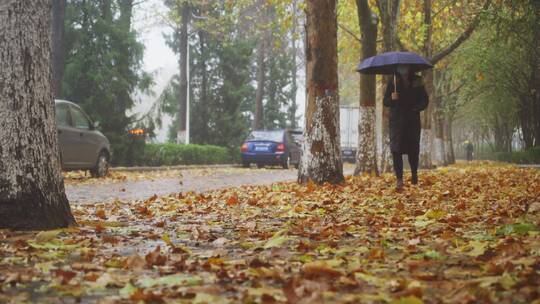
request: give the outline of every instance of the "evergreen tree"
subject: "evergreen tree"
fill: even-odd
[[[248,112],[251,108],[255,90],[251,84],[252,78],[251,62],[254,45],[253,41],[247,37],[239,34],[240,27],[229,25],[229,37],[225,37],[211,30],[213,24],[209,22],[197,24],[189,37],[190,63],[189,87],[190,91],[190,142],[201,144],[210,144],[233,147],[239,145],[246,136],[249,124]],[[177,74],[171,81],[160,97],[158,109],[173,116],[173,122],[169,129],[169,139],[175,138],[179,127],[179,106],[178,102],[180,94],[179,78]],[[191,7],[194,14],[204,14],[206,19],[217,20],[223,13],[221,7]],[[169,45],[176,53],[180,52],[180,36],[176,33],[167,39]],[[176,6],[171,5],[171,10]]]
[[[255,5],[248,5],[244,8],[241,4],[229,6],[199,4],[191,5],[192,14],[189,37],[190,63],[189,87],[190,91],[190,141],[194,143],[236,146],[244,139],[253,121],[253,114],[260,75],[257,49],[262,38],[266,39],[264,62],[264,77],[262,120],[262,128],[269,129],[284,128],[291,125],[295,126],[296,105],[293,101],[297,87],[293,85],[295,69],[295,53],[291,44],[291,32],[277,23],[267,24],[269,31],[261,30],[251,17],[260,15],[261,9]],[[180,96],[179,83],[176,75],[161,96],[157,108],[173,116],[173,122],[169,131],[169,140],[178,132],[179,121],[178,117]],[[179,7],[180,2],[171,0],[166,3],[170,9],[170,20],[180,29],[182,24]],[[168,39],[169,46],[177,53],[182,53],[180,31],[175,31]],[[291,113],[290,108],[292,104],[294,108]]]
[[[265,93],[266,91],[264,110],[264,127],[267,129],[280,129],[288,127],[288,117],[289,119],[288,109],[292,104],[294,96],[292,83],[293,79],[294,58],[287,48],[278,49],[274,48],[271,52],[268,61],[268,72]]]
[[[111,141],[116,162],[122,162],[121,156],[125,154],[127,142],[126,132],[128,127],[133,121],[133,117],[128,117],[126,112],[136,104],[132,94],[138,90],[146,91],[151,83],[151,77],[142,71],[142,63],[144,47],[137,39],[137,33],[131,28],[134,0],[99,1],[69,0],[66,7],[65,42],[66,56],[61,98],[67,99],[81,105],[90,116],[101,123],[101,128]]]

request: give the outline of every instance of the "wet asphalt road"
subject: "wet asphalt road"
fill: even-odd
[[[259,169],[253,168],[249,169],[237,168],[230,168],[228,169],[221,169],[205,170],[204,174],[196,170],[186,170],[180,171],[182,176],[170,176],[166,177],[119,181],[88,183],[74,183],[66,182],[66,193],[71,203],[84,203],[105,202],[117,200],[140,200],[148,198],[155,194],[159,196],[188,191],[200,192],[247,185],[269,185],[273,183],[287,181],[294,181],[297,177],[297,169],[291,169],[286,170],[277,168]],[[352,174],[354,167],[347,164],[344,168],[344,174]]]

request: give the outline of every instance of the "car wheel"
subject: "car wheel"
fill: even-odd
[[[258,163],[257,162],[257,167],[259,168],[263,168],[266,166],[264,164]]]
[[[247,168],[251,167],[250,166],[250,163],[248,162],[242,162],[242,167]]]
[[[101,152],[98,157],[95,168],[91,170],[91,172],[92,176],[97,178],[106,176],[108,173],[109,167],[108,158],[105,152]]]
[[[288,169],[290,165],[291,158],[289,154],[286,159],[282,164],[283,169]]]

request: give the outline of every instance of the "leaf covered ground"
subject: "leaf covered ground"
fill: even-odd
[[[90,172],[82,171],[73,171],[63,172],[64,181],[66,185],[95,184],[103,184],[118,183],[127,181],[156,180],[167,178],[177,178],[182,177],[184,173],[188,172],[192,176],[207,176],[218,172],[222,173],[235,172],[241,173],[248,170],[247,169],[231,167],[229,168],[219,168],[183,169],[154,170],[146,171],[109,171],[106,177],[98,178],[91,178]]]
[[[242,175],[255,172],[259,173],[264,172],[274,172],[279,167],[269,168],[262,168],[255,170],[231,166],[232,167],[208,168],[167,169],[159,170],[138,171],[116,170],[110,170],[106,177],[96,178],[92,178],[89,172],[85,171],[73,171],[63,172],[64,182],[67,185],[94,185],[118,183],[129,181],[158,181],[163,179],[176,178],[183,178],[185,174],[188,178],[199,177],[204,177],[222,174],[229,174]],[[353,171],[352,165],[347,164],[343,167]],[[290,172],[294,171],[291,167]]]
[[[499,303],[540,303],[540,171],[478,162],[474,165],[449,167],[422,173],[419,187],[408,186],[401,192],[394,191],[392,175],[349,177],[342,186],[284,183],[264,187],[244,187],[204,193],[186,193],[131,202],[117,201],[111,204],[77,205],[71,206],[80,226],[74,228],[36,233],[0,231],[0,302],[85,303],[163,303]]]

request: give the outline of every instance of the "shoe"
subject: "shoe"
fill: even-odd
[[[403,189],[404,183],[403,185],[403,180],[401,179],[397,179],[396,186],[396,190],[400,190]]]
[[[418,183],[418,175],[416,174],[412,174],[412,177],[411,182],[413,185],[417,185]]]

